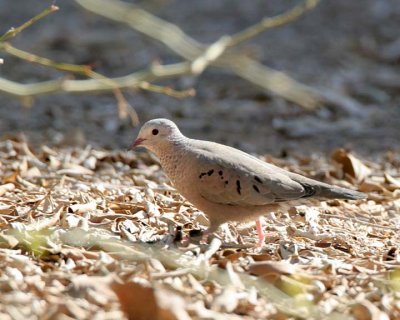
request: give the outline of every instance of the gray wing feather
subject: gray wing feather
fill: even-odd
[[[198,186],[200,194],[205,198],[210,201],[218,203],[247,206],[252,205],[257,206],[298,199],[306,195],[306,191],[303,185],[297,182],[289,177],[284,170],[264,162],[252,156],[233,148],[215,143],[195,140],[192,148],[196,155],[198,172],[196,172],[199,181]]]

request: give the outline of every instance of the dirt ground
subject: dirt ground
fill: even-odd
[[[165,117],[175,120],[189,136],[224,142],[258,154],[270,153],[277,156],[284,152],[314,153],[329,152],[340,146],[350,148],[365,156],[372,157],[388,150],[398,150],[400,133],[398,124],[400,119],[398,66],[399,58],[398,38],[400,5],[394,0],[356,2],[331,0],[323,2],[314,10],[292,24],[267,32],[242,45],[241,49],[269,66],[285,72],[304,84],[320,88],[328,88],[337,93],[350,96],[362,104],[360,115],[352,116],[328,106],[316,112],[308,112],[277,97],[273,97],[236,76],[212,68],[198,78],[186,76],[179,79],[166,80],[161,83],[180,89],[194,87],[198,94],[194,97],[180,100],[159,94],[133,90],[126,93],[127,100],[135,107],[142,122],[155,117]],[[72,1],[59,1],[60,11],[48,17],[19,35],[13,42],[15,46],[58,61],[94,64],[95,70],[109,76],[118,76],[144,68],[153,61],[158,60],[165,63],[181,60],[158,43],[132,31],[127,27],[85,11]],[[18,99],[3,96],[0,111],[0,135],[23,132],[33,144],[87,143],[108,148],[128,148],[136,132],[130,124],[118,120],[115,99],[112,94],[96,95],[75,95],[57,94],[35,98],[30,108],[24,108]],[[223,35],[237,32],[267,16],[281,12],[296,2],[267,1],[236,1],[234,5],[229,1],[147,1],[142,3],[145,9],[176,24],[196,40],[211,43]],[[2,77],[25,83],[62,77],[61,73],[2,55],[7,60],[0,70]],[[22,7],[18,1],[6,0],[0,13],[1,30],[20,24],[48,4],[39,0],[26,1]]]

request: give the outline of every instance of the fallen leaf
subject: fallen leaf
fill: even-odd
[[[12,183],[7,183],[3,185],[0,185],[0,196],[2,196],[6,193],[11,191],[15,189],[15,185]]]
[[[96,206],[97,206],[95,201],[89,201],[91,202],[80,204],[82,203],[70,205],[67,210],[71,213],[81,214],[87,212],[91,212],[95,210],[96,210]]]
[[[263,261],[261,262],[257,262],[250,264],[248,270],[251,274],[263,277],[269,282],[273,282],[282,275],[291,275],[298,271],[298,268],[294,265],[288,262],[284,261]]]
[[[340,164],[344,174],[346,174],[354,178],[358,181],[362,181],[366,177],[370,175],[371,171],[367,166],[363,164],[360,160],[348,152],[343,149],[337,149],[332,155],[332,159],[339,164]]]
[[[389,316],[368,300],[364,300],[358,303],[357,303],[353,306],[351,310],[351,314],[353,315],[356,320],[389,320]]]
[[[184,300],[175,294],[164,289],[151,287],[151,286],[140,283],[131,282],[123,283],[119,283],[115,282],[110,286],[117,296],[121,304],[121,308],[126,314],[129,320],[190,320],[190,318],[184,309]]]
[[[396,179],[386,172],[384,174],[385,181],[390,184],[391,184],[397,188],[400,188],[400,180]]]

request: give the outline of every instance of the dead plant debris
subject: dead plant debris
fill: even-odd
[[[400,198],[400,173],[396,157],[388,156],[379,163],[367,162],[344,150],[335,151],[331,160],[299,157],[267,160],[295,171],[339,185],[356,188],[369,193],[368,199],[356,202],[328,201],[314,207],[299,206],[286,212],[278,212],[264,216],[266,228],[273,233],[260,253],[255,249],[256,229],[251,225],[225,225],[210,245],[187,240],[190,230],[207,228],[207,216],[187,203],[171,186],[158,165],[147,155],[130,152],[72,148],[56,149],[44,146],[33,153],[24,141],[9,140],[0,142],[0,284],[1,288],[0,319],[59,319],[63,318],[88,319],[278,319],[335,319],[344,315],[358,319],[400,319],[400,260],[399,256]]]

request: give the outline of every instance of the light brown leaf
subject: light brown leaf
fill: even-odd
[[[0,185],[0,196],[2,196],[6,193],[11,191],[15,189],[15,185],[12,183],[7,183],[3,185]]]
[[[153,288],[146,286],[142,284],[131,282],[126,283],[114,283],[110,286],[117,296],[121,304],[121,308],[126,314],[129,320],[145,320],[152,319],[156,320],[161,319],[159,310]]]
[[[366,177],[370,175],[371,171],[367,166],[363,164],[360,160],[350,153],[349,153],[343,149],[337,149],[332,155],[332,159],[336,162],[340,164],[344,174],[346,174],[354,178],[358,181],[362,181]]]
[[[290,275],[294,274],[298,270],[296,266],[288,262],[282,261],[263,261],[261,262],[256,262],[251,264],[248,269],[250,273],[255,275],[260,276],[271,282],[272,282],[278,278],[282,275]]]
[[[385,180],[387,183],[391,184],[397,188],[400,188],[400,180],[393,177],[389,174],[385,172],[384,174]]]

